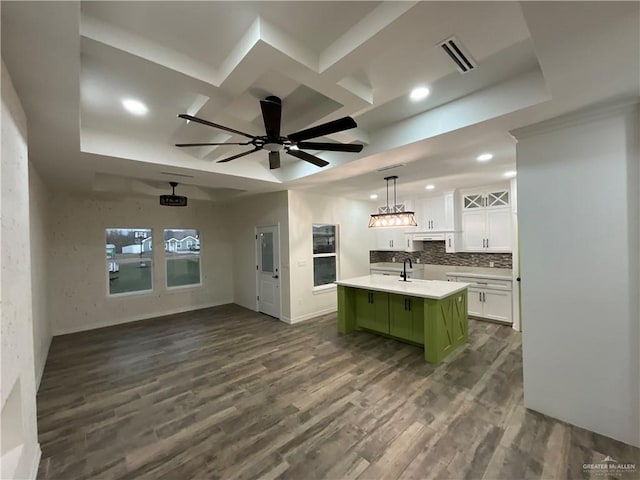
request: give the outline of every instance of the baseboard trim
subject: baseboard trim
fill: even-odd
[[[108,322],[102,322],[79,326],[75,326],[68,328],[62,328],[55,331],[54,336],[58,336],[112,326],[155,318],[198,310],[234,303],[232,299],[228,300],[184,307],[167,311],[149,313],[136,316],[125,319],[120,319]]]
[[[38,370],[36,373],[36,393],[39,389],[40,385],[44,372],[52,340],[53,337],[50,337],[47,345],[42,364],[38,366]]]
[[[31,465],[29,475],[29,479],[36,480],[40,462],[42,454],[42,451],[38,442],[36,445],[36,450],[33,457]]]
[[[283,316],[281,317],[281,321],[288,324],[294,324],[306,321],[320,316],[329,314],[337,311],[337,307],[334,306],[321,310],[292,318]]]

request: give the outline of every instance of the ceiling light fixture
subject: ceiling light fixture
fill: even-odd
[[[422,86],[421,87],[417,87],[412,90],[409,96],[410,99],[415,102],[420,101],[426,98],[430,93],[430,92],[429,88]]]
[[[431,190],[435,189],[435,186],[431,184],[426,186],[425,187],[426,190]]]
[[[493,157],[493,154],[489,153],[483,153],[477,157],[477,161],[482,162],[490,161]]]
[[[143,103],[137,100],[133,99],[122,99],[122,104],[127,111],[135,115],[141,116],[146,114],[148,111],[148,107]]]
[[[417,226],[417,223],[415,219],[415,213],[412,211],[404,211],[404,205],[397,205],[396,186],[397,176],[390,176],[383,179],[386,181],[387,193],[387,200],[386,207],[379,207],[379,213],[375,214],[371,214],[369,225],[369,228],[390,227],[404,227]],[[394,202],[392,207],[389,206],[389,180],[393,180],[393,184]]]
[[[376,194],[372,194],[368,197],[373,200],[374,200],[378,198],[378,195]]]
[[[517,172],[515,171],[508,171],[504,173],[503,176],[507,178],[512,178],[516,176],[517,174]]]

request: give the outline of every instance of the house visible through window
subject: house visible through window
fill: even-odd
[[[135,292],[152,291],[152,230],[147,228],[106,228],[106,267],[109,285],[108,292],[112,295]]]
[[[167,283],[167,287],[177,287],[193,285],[198,285],[201,283],[200,260],[200,238],[199,231],[195,229],[176,229],[164,229],[164,244],[166,261]]]
[[[313,224],[313,265],[314,287],[330,284],[336,281],[337,277],[337,225]]]

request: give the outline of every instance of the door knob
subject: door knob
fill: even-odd
[[[276,279],[280,277],[278,275],[274,275],[273,274],[272,278]]]

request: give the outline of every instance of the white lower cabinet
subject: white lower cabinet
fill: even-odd
[[[474,288],[468,287],[468,314],[474,316],[481,317],[483,316],[482,289]]]
[[[513,320],[512,313],[512,282],[505,280],[489,280],[473,277],[465,277],[448,275],[448,280],[469,283],[468,292],[468,314],[477,317],[490,319],[499,322],[511,324]]]
[[[483,317],[502,322],[512,323],[512,292],[508,291],[504,291],[485,289],[483,292]]]

